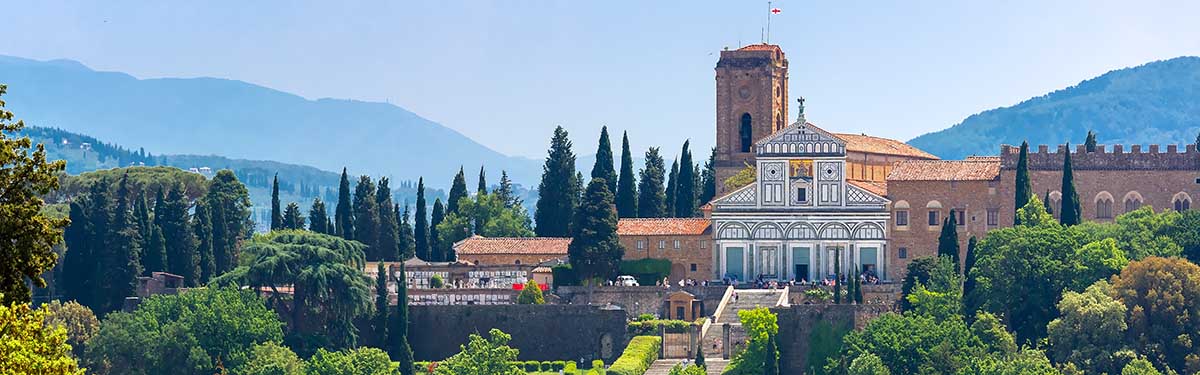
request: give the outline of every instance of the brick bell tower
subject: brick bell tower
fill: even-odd
[[[716,175],[719,195],[729,192],[723,181],[749,165],[755,165],[754,143],[787,126],[788,62],[779,46],[770,44],[753,44],[734,50],[722,50],[716,66]]]

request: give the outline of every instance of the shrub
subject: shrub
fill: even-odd
[[[822,288],[813,288],[805,291],[804,294],[807,299],[823,303],[831,300],[833,296],[831,292]]]
[[[442,288],[444,285],[444,281],[441,277],[440,275],[433,275],[430,279],[430,287],[433,288]]]
[[[560,286],[577,286],[581,285],[579,281],[578,276],[569,263],[551,267],[555,287]]]
[[[622,354],[612,365],[607,371],[616,375],[640,375],[644,374],[654,361],[658,358],[662,343],[661,337],[649,336],[637,336],[632,339]]]
[[[550,371],[555,371],[564,370],[566,366],[566,362],[564,361],[552,361],[554,362],[550,362]]]
[[[652,314],[644,313],[645,314],[640,314],[635,320],[641,322],[655,320],[658,318],[656,316]]]
[[[538,361],[527,361],[523,363],[523,368],[528,372],[535,372],[540,371],[540,362]]]
[[[569,361],[565,362],[563,370],[567,373],[574,373],[578,370],[576,362],[572,361]]]
[[[598,360],[593,360],[591,363],[592,367],[590,367],[594,370],[598,369],[601,371],[605,370],[604,369],[604,365],[603,360],[602,360],[596,359]]]
[[[533,279],[529,279],[522,290],[519,294],[517,300],[517,304],[533,304],[538,305],[545,304],[544,296],[540,287]]]

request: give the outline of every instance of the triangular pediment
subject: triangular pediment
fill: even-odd
[[[755,144],[756,156],[807,156],[811,157],[844,156],[845,152],[846,141],[810,123],[798,121],[762,139]]]
[[[757,203],[757,183],[751,183],[751,184],[735,190],[713,201],[713,205],[718,208],[728,206],[755,206]]]

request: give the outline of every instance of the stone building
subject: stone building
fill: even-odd
[[[631,260],[653,258],[670,260],[672,265],[669,281],[676,282],[682,279],[707,280],[712,277],[712,254],[710,220],[701,218],[669,218],[635,219],[626,218],[619,221],[617,231],[620,242],[625,249],[624,260]]]
[[[535,265],[547,262],[567,259],[567,250],[572,238],[540,237],[484,237],[476,235],[460,241],[452,245],[458,259],[478,265]]]

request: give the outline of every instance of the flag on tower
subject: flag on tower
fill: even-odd
[[[779,14],[781,13],[781,9],[779,8],[771,8],[770,11],[773,14]]]

